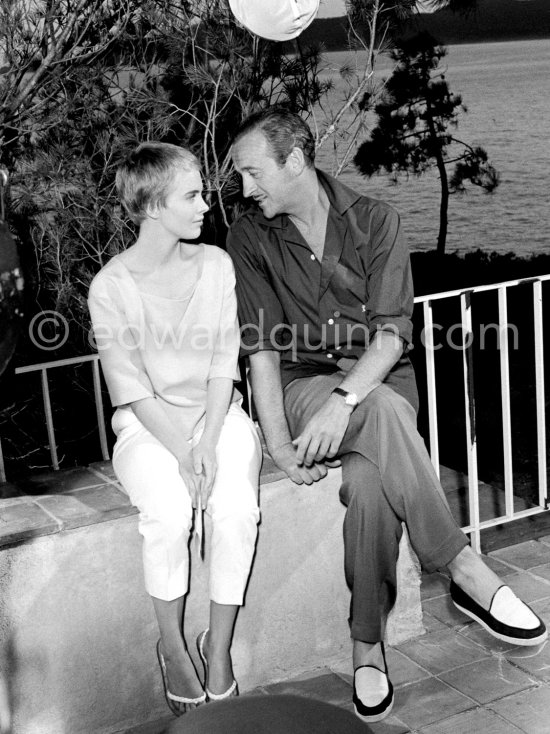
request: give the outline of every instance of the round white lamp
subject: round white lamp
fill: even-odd
[[[303,30],[309,26],[317,14],[320,0],[229,0],[230,7],[237,20],[252,33],[266,39],[276,41],[286,41],[296,38]]]

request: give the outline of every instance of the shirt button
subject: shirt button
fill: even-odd
[[[312,253],[310,257],[312,261],[315,260],[315,255],[313,254]]]
[[[334,323],[334,319],[330,318],[329,320],[328,318],[328,323],[329,325],[333,325]]]
[[[328,359],[332,359],[333,357],[334,356],[330,353],[328,353],[327,356]]]
[[[335,317],[338,318],[340,317],[340,313],[339,311],[335,311],[334,314]]]

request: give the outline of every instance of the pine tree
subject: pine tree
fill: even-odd
[[[482,147],[470,145],[454,136],[450,130],[457,129],[459,113],[467,111],[460,95],[452,93],[439,64],[448,52],[430,34],[422,33],[410,39],[399,42],[390,55],[397,65],[386,83],[384,97],[373,107],[378,120],[369,138],[359,146],[354,161],[361,173],[369,177],[380,171],[387,171],[397,181],[401,173],[420,175],[432,167],[437,167],[441,186],[440,217],[437,252],[444,254],[447,234],[449,197],[452,193],[465,191],[466,181],[491,193],[499,185],[499,173],[489,162],[487,153]],[[367,109],[371,100],[366,96],[361,103]],[[448,167],[455,165],[449,175]]]

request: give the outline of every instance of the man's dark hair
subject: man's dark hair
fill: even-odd
[[[261,131],[266,138],[272,150],[274,158],[279,165],[283,166],[294,147],[301,149],[308,167],[313,167],[315,158],[315,142],[309,127],[300,116],[281,106],[273,106],[263,110],[259,111],[251,115],[242,122],[234,137],[233,143],[237,142],[243,136],[256,130]]]

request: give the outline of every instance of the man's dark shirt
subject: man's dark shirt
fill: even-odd
[[[300,233],[286,214],[267,219],[257,207],[247,211],[232,225],[228,237],[228,249],[236,269],[238,301],[242,332],[242,352],[249,355],[262,350],[280,350],[283,387],[298,378],[333,372],[361,357],[377,329],[390,329],[402,339],[406,351],[411,347],[413,292],[408,249],[402,240],[398,213],[387,204],[358,194],[327,174],[317,171],[330,203],[322,262],[318,261]],[[404,354],[385,381],[415,405],[416,391],[413,371],[408,357]]]

